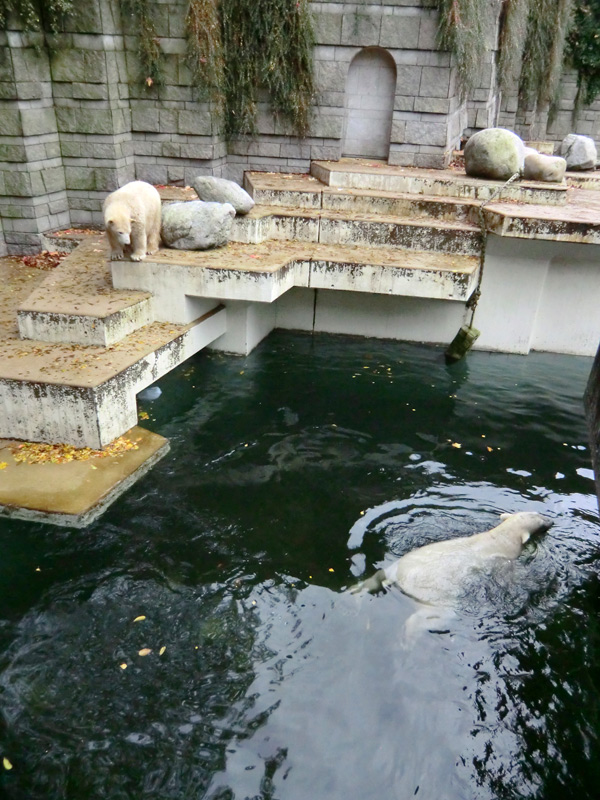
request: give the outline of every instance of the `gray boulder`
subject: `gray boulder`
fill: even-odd
[[[229,203],[233,206],[237,214],[243,215],[248,213],[254,207],[255,202],[249,194],[235,182],[220,178],[209,176],[199,176],[193,180],[191,184],[201,200],[209,202]]]
[[[170,248],[190,250],[202,250],[223,245],[228,242],[236,209],[229,204],[198,201],[194,201],[174,203],[163,206],[162,213],[162,229],[161,233],[164,244]]]
[[[559,156],[553,156],[536,153],[526,155],[524,163],[523,177],[528,180],[558,183],[562,181],[567,167],[567,163],[565,159]]]
[[[507,180],[516,172],[520,172],[523,167],[525,151],[524,142],[512,131],[501,128],[487,128],[472,135],[466,144],[464,149],[465,167],[467,175],[497,180]]]
[[[569,134],[562,142],[560,148],[560,153],[566,160],[568,170],[588,170],[595,169],[598,156],[594,140],[586,136],[574,134]]]

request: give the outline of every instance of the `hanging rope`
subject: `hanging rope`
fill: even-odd
[[[479,221],[482,238],[479,275],[477,285],[475,290],[468,301],[466,306],[472,310],[469,327],[473,327],[473,323],[476,309],[481,295],[481,286],[483,278],[484,267],[487,243],[487,231],[484,214],[484,207],[493,201],[512,183],[520,177],[521,172],[516,172],[500,187],[496,189],[488,199],[481,203],[478,209]]]

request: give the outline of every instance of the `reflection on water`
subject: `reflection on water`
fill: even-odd
[[[240,800],[259,798],[285,800],[369,798],[596,798],[600,761],[598,523],[580,400],[591,361],[536,353],[527,358],[471,353],[466,361],[448,369],[435,348],[333,337],[275,334],[247,359],[204,353],[159,383],[163,394],[144,406],[155,429],[172,439],[172,453],[87,531],[73,531],[6,521],[0,522],[0,755],[13,767],[0,769],[0,795],[10,800],[120,798]],[[343,589],[417,546],[494,527],[502,511],[538,510],[555,520],[550,532],[529,543],[518,562],[493,565],[463,586],[453,616],[430,632],[427,625],[407,638],[405,624],[416,608],[398,589],[362,598]]]

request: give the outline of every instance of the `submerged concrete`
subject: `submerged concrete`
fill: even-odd
[[[16,459],[20,442],[0,439],[0,516],[78,528],[85,527],[98,518],[109,505],[129,488],[169,451],[169,443],[165,438],[136,426],[125,434],[131,448],[114,455],[97,456],[60,463],[22,463]]]

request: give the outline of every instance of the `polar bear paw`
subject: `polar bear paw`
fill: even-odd
[[[132,253],[130,257],[132,261],[141,261],[145,259],[146,255],[145,253]]]

